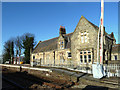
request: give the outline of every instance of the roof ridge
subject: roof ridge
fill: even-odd
[[[58,38],[59,37],[55,37],[47,40],[41,41],[41,43],[47,41]]]
[[[66,34],[67,35],[73,34],[73,32]]]
[[[34,49],[36,49],[36,48],[39,44],[40,43],[42,42],[40,40],[37,45],[36,45]],[[33,51],[34,51],[34,50],[33,49]]]
[[[46,40],[42,41],[41,42],[41,43],[47,41],[58,38],[60,36],[56,37]],[[65,34],[65,36],[72,34],[74,32],[70,32],[72,33]]]

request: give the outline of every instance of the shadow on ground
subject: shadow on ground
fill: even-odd
[[[108,88],[107,87],[95,86],[89,85],[87,86],[83,89],[81,90],[108,90]]]
[[[44,86],[45,87],[41,86],[45,83],[44,82],[50,83],[50,81],[45,80],[41,78],[39,78],[35,76],[28,74],[29,73],[25,71],[23,72],[8,72],[4,73],[3,71],[2,75],[12,81],[17,83],[18,84],[19,84],[25,88],[32,88],[37,89],[39,85],[39,88],[47,88]],[[3,89],[1,90],[5,89],[8,90],[6,89],[10,89],[10,87],[6,87],[6,85],[2,85]],[[2,80],[4,80],[3,78]]]

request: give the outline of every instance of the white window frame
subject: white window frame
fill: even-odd
[[[81,54],[80,52],[80,57],[81,55],[82,57],[82,63],[81,61],[81,57],[80,58],[80,64],[87,64],[87,63],[90,64],[92,63],[92,52],[87,50],[88,51],[79,51],[83,53]],[[85,61],[85,54],[86,56],[86,62]],[[89,56],[90,54],[91,58],[89,58],[88,54]],[[90,62],[88,61],[91,60]],[[87,53],[84,53],[85,52]]]
[[[87,36],[85,34],[84,38],[85,36],[85,42],[89,41],[87,40]]]
[[[87,43],[88,41],[88,34],[85,30],[85,32],[81,32],[81,43]]]
[[[67,58],[72,58],[72,54],[71,57],[68,57],[68,53],[72,53],[71,52],[67,52]]]
[[[92,59],[92,55],[91,54],[88,54],[88,63],[91,63],[92,60],[91,60]],[[89,55],[91,56],[91,58],[89,58]],[[90,59],[91,61],[89,62]]]
[[[64,49],[64,42],[62,41],[59,42],[60,44],[59,43],[60,49]]]
[[[84,36],[82,34],[81,39],[81,43],[84,43]]]
[[[83,64],[83,56],[81,53],[80,57],[81,55],[82,57],[82,63],[81,61],[81,57],[80,58],[80,64]]]

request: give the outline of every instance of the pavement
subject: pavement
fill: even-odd
[[[68,70],[61,69],[51,68],[52,71],[55,72],[53,71],[60,73],[68,75],[75,78],[76,76],[76,82],[78,82],[80,78],[84,78],[94,80],[99,80],[94,78],[93,78],[91,74],[84,73],[80,72],[78,73]]]

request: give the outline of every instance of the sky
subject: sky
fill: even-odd
[[[35,35],[35,39],[37,43],[41,40],[42,41],[56,37],[60,36],[59,35],[59,31],[60,25],[61,25],[65,26],[67,34],[68,33],[70,33],[74,31],[76,27],[76,26],[80,19],[82,15],[88,20],[94,24],[98,26],[99,26],[100,20],[100,9],[101,7],[100,2],[3,2],[2,5],[2,47],[6,41],[12,38],[23,35],[23,34],[28,32],[33,34]],[[118,3],[116,2],[105,2],[104,19],[104,25],[106,28],[106,32],[109,33],[114,32],[115,37],[118,44]]]

